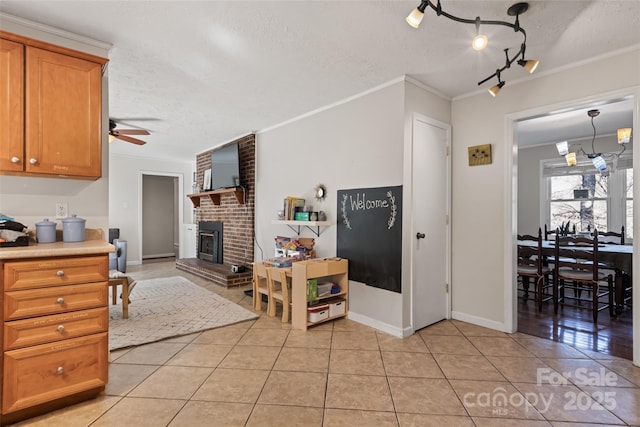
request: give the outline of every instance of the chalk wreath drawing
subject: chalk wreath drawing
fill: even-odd
[[[342,206],[341,210],[342,210],[343,223],[344,223],[347,229],[352,229],[348,218],[346,210],[347,194],[343,194]]]
[[[392,192],[388,191],[386,195],[389,200],[390,204],[390,216],[387,223],[388,225],[387,229],[391,229],[394,225],[396,221],[397,215],[397,207],[395,203],[395,196],[393,196]],[[347,212],[347,201],[348,195],[343,193],[343,199],[341,205],[341,209],[342,213],[343,221],[347,229],[352,229],[349,220]]]
[[[396,218],[397,214],[397,208],[395,204],[395,196],[393,196],[391,191],[387,191],[387,197],[388,197],[391,204],[391,215],[388,221],[388,229],[391,229],[395,223]]]

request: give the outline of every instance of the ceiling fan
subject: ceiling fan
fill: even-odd
[[[117,124],[113,119],[109,119],[109,139],[111,143],[115,139],[119,139],[131,143],[138,145],[143,145],[147,143],[139,139],[128,136],[126,135],[150,135],[149,131],[142,129],[128,129],[116,130]]]

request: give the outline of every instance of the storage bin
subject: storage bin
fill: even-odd
[[[345,313],[346,301],[344,300],[339,300],[341,301],[336,301],[329,304],[329,317],[333,317],[346,314]]]
[[[310,307],[308,309],[308,321],[314,323],[315,323],[328,318],[329,316],[329,305],[325,304],[325,305]]]
[[[328,282],[328,283],[317,284],[317,296],[326,296],[330,294],[333,283]]]

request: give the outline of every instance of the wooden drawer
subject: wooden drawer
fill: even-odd
[[[329,260],[320,259],[316,260],[310,260],[305,262],[304,266],[306,269],[306,277],[309,278],[326,277],[339,274],[347,273],[348,269],[348,264],[347,260],[335,260],[331,259]],[[293,267],[298,267],[296,262]]]
[[[86,310],[68,313],[7,322],[4,325],[4,349],[9,350],[29,346],[53,342],[108,331],[109,317],[108,307]]]
[[[8,413],[77,393],[105,386],[108,378],[108,333],[101,333],[84,337],[71,339],[55,343],[36,346],[5,352],[4,357],[2,407],[2,413]]]
[[[4,320],[14,320],[32,317],[63,313],[74,311],[108,306],[108,282],[105,282],[47,288],[5,292],[4,297]]]
[[[36,260],[8,262],[4,264],[4,290],[15,290],[57,286],[102,281],[108,280],[108,255],[104,255],[70,258],[52,258]]]

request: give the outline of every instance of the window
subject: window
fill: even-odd
[[[597,229],[607,231],[607,210],[608,178],[596,173],[578,175],[556,176],[550,177],[550,204],[549,208],[550,218],[549,222],[551,229],[555,229],[569,222],[572,230],[575,225],[575,232]],[[575,190],[586,190],[586,197],[576,197]]]
[[[632,159],[625,154],[618,159],[616,165],[608,176],[604,176],[594,169],[590,161],[570,167],[560,163],[556,160],[543,162],[542,167],[543,182],[546,182],[546,210],[546,223],[550,225],[551,230],[570,223],[570,231],[592,231],[595,227],[600,231],[619,231],[624,226],[627,241],[631,239],[633,234],[633,178]]]

